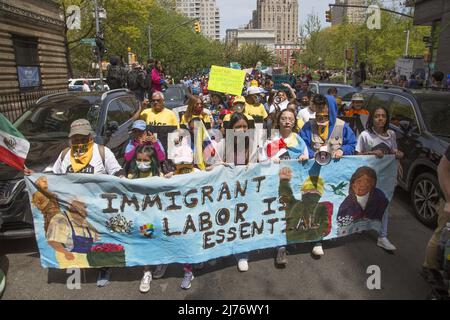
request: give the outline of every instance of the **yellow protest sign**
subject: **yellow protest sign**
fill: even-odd
[[[216,66],[212,66],[210,72],[209,80],[208,85],[208,90],[231,94],[234,95],[241,95],[244,83],[246,72],[242,70],[238,70],[224,67]]]

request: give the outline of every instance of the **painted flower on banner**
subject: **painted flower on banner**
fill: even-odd
[[[120,214],[110,218],[106,223],[106,228],[108,228],[111,232],[126,233],[131,233],[133,222],[126,219],[124,216]]]
[[[124,251],[124,247],[121,245],[110,243],[103,243],[105,244],[94,245],[91,249],[92,252],[119,252]]]

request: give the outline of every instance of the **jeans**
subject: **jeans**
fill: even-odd
[[[388,219],[389,213],[388,209],[387,208],[382,218],[381,224],[381,228],[379,233],[379,237],[382,238],[388,237],[387,236],[387,231],[388,223],[389,217]]]

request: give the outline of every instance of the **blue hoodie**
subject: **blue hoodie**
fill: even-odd
[[[355,151],[356,143],[356,138],[354,133],[346,122],[343,129],[343,144],[341,148],[344,155],[353,155]],[[325,95],[328,102],[329,114],[329,123],[328,138],[329,138],[334,128],[336,122],[338,109],[337,104],[334,97],[330,95]],[[314,158],[315,152],[311,146],[311,141],[312,131],[311,122],[306,122],[299,134],[305,142],[307,146],[310,158]]]

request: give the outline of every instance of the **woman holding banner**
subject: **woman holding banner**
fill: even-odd
[[[279,134],[267,144],[265,149],[267,157],[276,163],[278,163],[282,160],[297,159],[300,161],[304,161],[309,159],[308,150],[304,141],[297,133],[298,129],[295,112],[292,109],[288,108],[279,113],[274,127],[279,130]],[[276,261],[278,265],[287,265],[286,247],[282,246],[277,248]]]
[[[226,141],[223,139],[217,144],[210,144],[211,147],[206,149],[204,153],[204,157],[208,166],[206,169],[208,171],[218,165],[229,165],[223,161],[223,156],[216,156],[219,154],[223,155],[225,148],[223,147]],[[251,125],[247,116],[240,112],[236,112],[231,115],[229,122],[228,129],[233,130],[235,134],[247,131]],[[235,137],[234,143],[232,144],[233,148],[233,163],[235,166],[242,165],[248,165],[250,161],[250,147],[248,142],[246,140],[244,150],[237,150],[237,142],[238,138]],[[249,257],[247,253],[234,254],[238,262],[238,270],[242,272],[248,271],[248,261]]]
[[[375,108],[371,111],[366,126],[368,128],[359,135],[355,151],[356,150],[357,154],[374,155],[378,158],[382,158],[386,154],[394,154],[397,160],[403,158],[403,152],[399,151],[397,147],[395,131],[389,130],[389,112],[385,107],[381,106]],[[388,216],[389,214],[387,208],[382,219],[382,224],[377,243],[377,245],[386,250],[391,251],[396,250],[396,247],[387,239]]]

